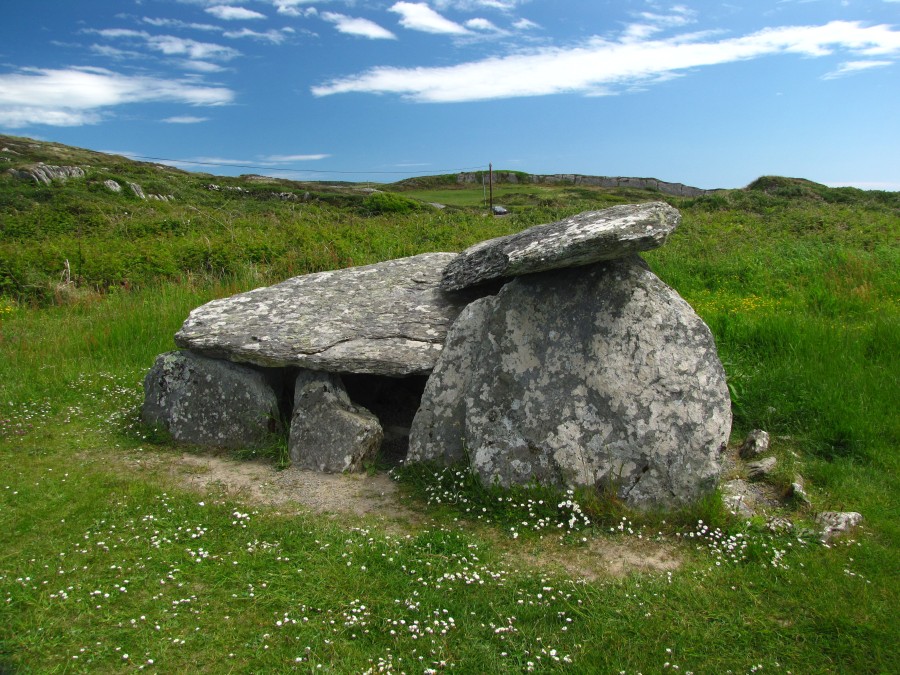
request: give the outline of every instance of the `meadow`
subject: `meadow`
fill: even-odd
[[[85,166],[88,176],[46,186],[0,174],[0,672],[253,672],[890,673],[900,661],[897,563],[900,546],[900,368],[900,194],[829,188],[796,179],[762,178],[747,187],[688,200],[640,190],[508,185],[494,191],[511,215],[491,218],[481,204],[482,190],[437,183],[426,188],[313,184],[192,174],[60,146],[4,137],[10,164],[38,161]],[[448,470],[404,468],[391,472],[410,518],[388,512],[358,516],[262,503],[220,484],[193,485],[181,456],[209,456],[209,451],[172,445],[138,422],[142,379],[157,354],[174,348],[172,337],[191,308],[211,299],[299,274],[431,251],[448,250],[590,209],[661,198],[682,211],[684,223],[663,248],[643,255],[655,272],[693,305],[715,334],[733,398],[735,444],[753,427],[769,430],[780,467],[775,483],[785,489],[797,472],[804,476],[811,503],[789,502],[778,513],[796,524],[789,531],[729,514],[716,498],[674,515],[629,513],[611,499],[533,489],[506,491],[481,488],[461,466]],[[596,551],[626,551],[637,558],[663,553],[672,564],[584,574],[568,563],[589,560]],[[827,545],[819,543],[811,518],[820,510],[858,510],[866,518],[860,529]],[[172,201],[152,201],[102,187],[107,179],[140,183],[145,192],[176,196]],[[251,460],[275,463],[275,452]]]

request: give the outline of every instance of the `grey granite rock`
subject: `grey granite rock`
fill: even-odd
[[[774,470],[777,464],[777,459],[774,457],[767,457],[749,463],[746,465],[748,476],[751,480],[758,480],[763,479],[770,475]]]
[[[844,534],[861,524],[863,520],[863,516],[857,512],[842,512],[826,511],[817,515],[816,522],[820,528],[820,539],[823,543],[827,543],[836,537]]]
[[[580,266],[604,260],[610,260],[661,246],[680,222],[681,216],[677,210],[661,201],[643,204],[615,206],[601,211],[585,212],[557,222],[536,226],[515,234],[479,243],[465,250],[447,266],[440,286],[447,290],[458,290],[500,277],[509,277],[561,268]]]
[[[39,184],[50,185],[53,180],[60,180],[64,181],[70,178],[81,178],[85,177],[85,172],[81,167],[73,166],[57,166],[40,163],[29,169],[19,170],[10,170],[11,174],[22,179],[31,179]]]
[[[120,184],[117,181],[110,179],[104,181],[104,186],[111,191],[117,193],[121,192],[122,189]]]
[[[176,351],[159,355],[144,381],[145,397],[142,412],[144,422],[151,425],[162,425],[176,441],[201,445],[233,448],[258,447],[265,444],[278,426],[279,415],[277,395],[265,374],[249,366],[211,359],[185,351]]]
[[[466,448],[471,467],[485,483],[520,484],[535,480],[559,486],[611,489],[632,508],[669,508],[684,505],[714,490],[720,470],[719,455],[727,441],[731,423],[730,401],[724,373],[709,329],[681,297],[652,274],[636,255],[623,260],[517,278],[504,286],[497,296],[485,298],[467,307],[453,327],[444,352],[429,381],[411,432],[409,461],[451,462],[462,457]]]
[[[382,429],[376,416],[364,408],[352,403],[339,376],[329,373],[300,370],[295,385],[294,405],[289,438],[289,451],[293,465],[299,468],[332,473],[362,471],[367,461],[375,459],[383,438]]]
[[[752,459],[761,455],[768,451],[770,443],[770,438],[767,432],[759,429],[755,429],[750,432],[740,447],[739,452],[739,456],[743,459]]]
[[[402,376],[430,372],[441,352],[447,330],[468,300],[455,294],[451,297],[438,289],[441,272],[455,254],[431,253],[371,265],[296,277],[272,286],[213,301],[192,311],[175,338],[177,345],[208,355],[267,366],[297,366],[317,370]]]

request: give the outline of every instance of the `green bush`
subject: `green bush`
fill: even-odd
[[[365,199],[363,203],[363,207],[366,212],[374,214],[405,214],[422,209],[421,203],[397,193],[387,192],[374,192]]]

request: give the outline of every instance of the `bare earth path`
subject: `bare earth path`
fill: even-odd
[[[285,514],[311,512],[332,518],[347,518],[376,524],[389,532],[414,533],[434,524],[412,498],[402,494],[397,483],[384,473],[368,474],[324,474],[292,468],[278,470],[267,462],[238,460],[220,456],[183,453],[145,452],[127,462],[134,470],[166,473],[179,486],[206,496],[226,497],[253,506],[267,506]],[[463,529],[478,528],[478,534],[495,539],[509,564],[549,572],[553,572],[588,581],[611,577],[623,577],[634,572],[658,573],[677,569],[682,563],[676,547],[669,544],[631,537],[626,538],[590,537],[584,546],[563,545],[557,535],[551,534],[539,540],[513,540],[499,537],[497,531],[491,528],[460,522]]]

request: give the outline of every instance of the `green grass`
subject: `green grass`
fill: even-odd
[[[405,191],[406,197],[455,204],[454,208],[375,215],[356,188],[244,181],[193,175],[43,144],[30,159],[92,166],[86,181],[41,188],[0,178],[0,578],[0,672],[396,672],[676,672],[888,673],[896,671],[900,489],[897,355],[900,351],[900,196],[834,189],[789,179],[765,178],[744,189],[693,199],[666,199],[681,209],[685,221],[666,246],[645,256],[653,269],[689,301],[712,328],[734,393],[735,440],[755,426],[770,431],[776,456],[805,476],[813,504],[788,513],[801,527],[791,534],[770,532],[763,522],[736,521],[711,501],[679,514],[630,514],[609,498],[558,494],[538,488],[503,491],[481,488],[462,469],[401,471],[408,502],[423,520],[398,531],[370,518],[331,518],[254,504],[218,489],[188,490],[173,469],[185,448],[170,446],[136,422],[142,378],[156,354],[173,348],[172,336],[190,310],[202,302],[293,274],[434,250],[456,250],[480,240],[591,208],[660,197],[650,192],[506,186],[500,192],[514,212],[502,220],[485,217],[474,190]],[[683,561],[680,569],[580,581],[558,561],[591,560],[591,549],[612,546],[664,546]],[[861,511],[865,525],[852,536],[824,548],[804,526],[822,509]],[[145,190],[176,192],[177,202],[142,202],[94,188],[106,175],[141,182]],[[205,190],[210,181],[258,191],[250,194]],[[265,191],[297,191],[298,201],[272,200]],[[64,259],[71,263],[73,282],[59,284]]]

